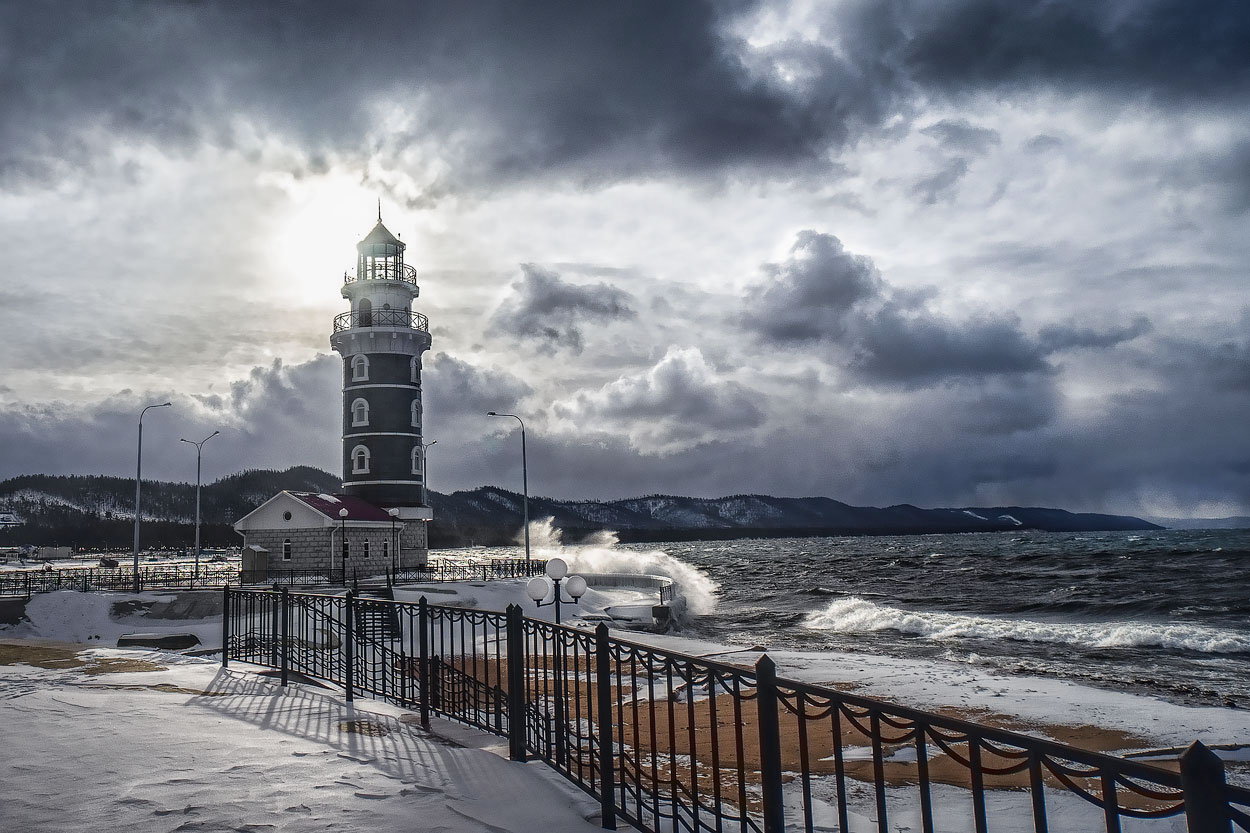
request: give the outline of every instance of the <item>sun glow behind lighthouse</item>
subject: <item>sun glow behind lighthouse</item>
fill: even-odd
[[[343,281],[343,273],[354,266],[352,254],[358,234],[353,232],[361,223],[361,217],[376,211],[376,197],[351,177],[331,174],[314,180],[304,180],[284,175],[273,183],[287,192],[289,209],[275,229],[274,267],[291,299],[297,304],[310,307],[336,307],[337,290]]]

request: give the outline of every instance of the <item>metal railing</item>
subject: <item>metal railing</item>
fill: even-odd
[[[388,327],[413,329],[428,332],[428,319],[424,314],[402,310],[375,309],[370,311],[355,310],[339,314],[335,317],[333,325],[335,333],[354,328]]]
[[[55,569],[33,569],[0,572],[0,596],[18,596],[28,598],[36,594],[61,590],[130,592],[136,587],[134,566],[113,567],[74,567]],[[234,564],[205,563],[200,565],[197,572],[194,565],[183,564],[175,565],[141,566],[138,570],[138,585],[141,590],[160,589],[216,589],[228,584],[239,585],[239,567]]]
[[[507,737],[512,758],[538,757],[600,800],[605,829],[620,818],[645,831],[780,833],[789,830],[946,830],[955,824],[983,833],[1030,818],[1037,831],[1071,829],[1070,795],[1096,806],[1097,822],[1085,817],[1079,824],[1118,833],[1123,819],[1150,820],[1183,816],[1191,833],[1250,831],[1250,790],[1225,784],[1222,762],[1198,742],[1181,756],[1176,770],[1106,755],[1009,731],[777,677],[766,654],[752,667],[727,664],[614,638],[602,623],[593,632],[525,618],[517,605],[500,612],[360,597],[225,588],[223,665],[235,658],[282,669],[284,685],[290,669],[341,684],[349,699],[362,692],[417,709],[426,727],[432,712]]]
[[[271,569],[251,575],[244,572],[244,585],[280,585],[289,587],[327,585],[343,586],[383,578],[388,586],[403,583],[453,582],[458,581],[486,581],[496,579],[525,578],[544,574],[546,560],[492,559],[487,562],[465,563],[439,561],[426,565],[403,570],[388,571],[383,575],[361,574],[350,566],[318,570],[297,570]]]
[[[358,281],[379,280],[397,281],[417,285],[417,269],[407,264],[388,263],[390,264],[374,263],[372,268],[367,270],[365,274],[359,275],[355,269],[344,271],[344,284]]]

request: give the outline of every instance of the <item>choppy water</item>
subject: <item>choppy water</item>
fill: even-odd
[[[729,644],[819,652],[833,650],[974,663],[1009,673],[1060,677],[1111,688],[1150,692],[1180,702],[1250,707],[1250,529],[1128,533],[1012,533],[690,542],[569,547],[560,552],[581,570],[665,573],[678,580],[694,614],[683,627],[686,634]],[[535,555],[554,556],[558,535],[540,523],[535,525]],[[521,555],[518,548],[491,555]]]
[[[1142,533],[1027,533],[761,540],[621,545],[622,550],[650,551],[657,548],[706,572],[719,586],[714,611],[695,618],[687,628],[692,634],[732,643],[817,651],[833,649],[979,663],[1008,672],[1064,677],[1114,688],[1144,689],[1184,702],[1250,705],[1250,530],[1215,530]]]

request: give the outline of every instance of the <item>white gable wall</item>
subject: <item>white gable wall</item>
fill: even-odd
[[[279,493],[234,524],[234,529],[241,533],[259,530],[283,530],[320,529],[332,527],[336,522],[332,520],[286,491]],[[289,512],[291,516],[289,520],[284,515]]]

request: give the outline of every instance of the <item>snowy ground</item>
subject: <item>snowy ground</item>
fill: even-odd
[[[157,661],[168,670],[91,676],[73,668],[46,669],[0,664],[0,725],[4,725],[7,749],[0,767],[8,798],[0,807],[0,831],[68,829],[208,830],[237,829],[315,830],[337,828],[389,830],[597,830],[597,804],[540,764],[514,765],[502,759],[501,739],[442,723],[439,738],[419,732],[398,708],[363,699],[351,707],[330,691],[296,685],[284,694],[273,683],[235,669],[224,673],[215,661],[93,648],[84,657],[136,657]],[[808,654],[770,651],[785,677],[842,685],[861,694],[919,708],[948,710],[1082,746],[1117,752],[1186,745],[1194,739],[1224,747],[1232,781],[1245,783],[1250,721],[1243,709],[1181,706],[1150,697],[1096,689],[1060,680],[1000,675],[972,665],[847,653]],[[0,638],[54,639],[97,646],[112,645],[119,634],[136,631],[190,631],[207,646],[220,645],[220,617],[184,620],[112,615],[115,602],[173,600],[185,594],[85,594],[64,592],[39,595],[26,608],[30,622],[0,631]],[[552,617],[552,607],[536,608],[519,581],[416,584],[396,589],[396,597],[498,610],[518,602],[528,616]],[[760,652],[666,635],[616,630],[618,637],[744,665],[753,664]],[[598,621],[606,607],[646,596],[631,590],[590,590],[580,605],[563,607],[565,622]],[[1014,807],[1023,794],[998,791],[991,801],[999,820],[1028,820],[1027,807]],[[1090,808],[1073,796],[1058,796],[1053,811],[1081,827]],[[950,821],[964,817],[967,792],[949,791],[938,799]],[[865,793],[864,829],[871,829],[871,796]],[[829,814],[817,787],[817,817]],[[448,743],[447,736],[477,748],[462,749]],[[890,821],[906,825],[914,821],[904,814]],[[1169,822],[1149,830],[1182,829]]]
[[[476,831],[598,831],[598,803],[539,763],[517,764],[506,761],[502,740],[440,721],[431,733],[422,731],[405,711],[370,699],[348,704],[336,692],[294,684],[284,691],[276,682],[239,669],[223,670],[216,662],[159,653],[89,649],[82,656],[93,664],[119,657],[149,661],[164,670],[91,674],[92,665],[75,668],[43,668],[20,664],[0,665],[0,719],[5,727],[5,750],[0,766],[5,798],[0,804],[0,831],[128,830],[133,831]],[[34,662],[46,647],[26,645]]]

